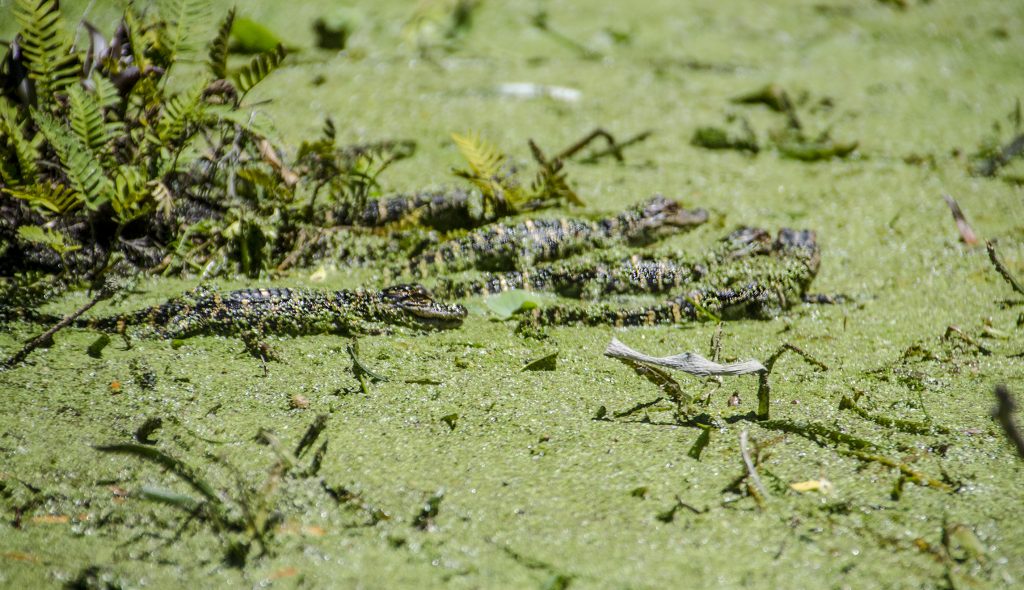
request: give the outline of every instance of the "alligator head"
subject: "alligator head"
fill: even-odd
[[[673,232],[681,228],[692,228],[707,222],[709,217],[708,212],[702,208],[692,209],[683,208],[676,200],[656,195],[639,205],[627,215],[635,215],[641,222],[639,226],[647,230],[652,230],[657,235]]]
[[[448,304],[436,301],[423,286],[416,284],[403,284],[385,288],[381,292],[381,297],[386,305],[399,314],[399,319],[415,327],[430,329],[448,329],[460,326],[467,314],[466,308],[458,304]]]

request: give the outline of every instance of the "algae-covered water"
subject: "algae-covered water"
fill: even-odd
[[[554,153],[599,126],[623,138],[651,128],[652,137],[627,149],[626,161],[566,166],[589,214],[611,213],[657,192],[712,211],[712,223],[655,247],[692,253],[737,225],[815,229],[821,245],[821,267],[812,290],[849,297],[843,305],[801,305],[774,320],[722,323],[722,357],[765,359],[786,342],[799,346],[829,367],[822,372],[794,355],[780,357],[772,373],[771,422],[755,421],[757,377],[724,378],[721,385],[681,375],[679,381],[693,396],[711,395],[701,414],[710,438],[697,459],[690,454],[704,429],[678,422],[666,402],[623,416],[615,415],[660,396],[656,387],[601,353],[612,337],[656,357],[692,350],[707,355],[715,324],[649,328],[554,328],[543,341],[516,336],[514,323],[492,320],[480,298],[466,300],[472,314],[461,329],[425,335],[401,333],[359,339],[360,360],[387,381],[356,380],[345,337],[321,336],[272,340],[282,359],[263,368],[236,340],[200,336],[181,343],[149,339],[112,342],[97,359],[86,352],[97,333],[69,328],[23,364],[0,375],[0,587],[23,588],[79,583],[92,587],[572,587],[1011,588],[1024,583],[1024,467],[991,417],[996,383],[1024,394],[1020,297],[995,273],[982,246],[963,245],[941,194],[955,196],[981,239],[996,239],[1009,271],[1024,277],[1024,189],[1006,180],[971,177],[967,159],[1001,122],[1003,142],[1011,138],[1008,115],[1024,92],[1024,3],[911,2],[906,10],[870,0],[660,2],[485,2],[450,52],[436,46],[423,55],[402,31],[415,6],[406,2],[363,2],[342,11],[358,24],[346,53],[313,49],[312,22],[341,11],[333,2],[245,3],[238,11],[267,25],[299,50],[254,96],[288,144],[316,133],[330,114],[345,142],[414,137],[419,151],[384,174],[384,184],[399,192],[460,182],[448,170],[461,163],[449,134],[476,130],[529,168],[528,137]],[[764,107],[731,105],[730,99],[771,83],[797,97],[804,127],[860,146],[848,159],[810,162],[693,147],[694,130],[742,114],[763,139],[784,120]],[[251,533],[218,529],[216,518],[140,496],[200,495],[177,475],[134,457],[101,453],[93,446],[144,441],[189,465],[234,515],[269,524],[265,555],[254,542],[243,565],[224,558]],[[327,264],[313,281],[314,269],[297,269],[271,283],[331,289],[381,285],[380,272]],[[196,285],[198,279],[144,280],[130,297],[96,313],[152,305]],[[318,415],[327,415],[318,470],[309,468],[315,448],[290,469],[281,467]],[[579,100],[509,97],[497,89],[507,82],[574,88]],[[740,443],[744,429],[757,449],[763,503],[749,495]],[[8,355],[42,328],[18,323],[0,334],[0,348]],[[107,31],[120,9],[116,3],[95,2],[88,18]],[[550,28],[588,49],[575,48],[531,24],[539,9],[546,11]],[[555,371],[521,371],[527,362],[558,350]],[[52,305],[69,312],[88,298],[83,292]],[[840,409],[841,398],[857,396],[865,415]],[[69,18],[81,14],[87,2],[67,3]],[[224,288],[272,282],[220,281]],[[1,35],[14,28],[2,11]]]

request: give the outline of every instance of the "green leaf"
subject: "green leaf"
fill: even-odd
[[[558,351],[554,352],[539,358],[532,361],[523,367],[522,371],[552,371],[556,370]]]
[[[544,300],[541,296],[536,293],[517,289],[513,289],[487,298],[484,302],[491,311],[501,319],[509,319],[515,314],[523,311],[527,311],[541,306]]]
[[[138,491],[138,496],[145,500],[165,504],[183,509],[190,512],[196,509],[200,503],[197,500],[187,495],[177,493],[167,489],[153,486],[144,486]]]
[[[441,421],[447,425],[451,431],[455,430],[460,415],[456,413],[452,413],[441,417]]]
[[[102,452],[129,455],[154,463],[172,472],[198,492],[206,499],[215,504],[222,504],[220,497],[209,483],[199,477],[191,467],[183,462],[153,447],[144,445],[128,443],[93,447],[98,451]]]
[[[280,66],[286,55],[286,51],[283,45],[278,44],[274,50],[257,56],[251,60],[249,65],[242,68],[235,74],[235,84],[242,95],[247,93]]]
[[[283,45],[283,41],[265,26],[251,19],[244,17],[233,18],[230,34],[232,40],[231,51],[236,53],[253,54],[270,52],[275,51],[279,45]]]
[[[216,36],[209,46],[209,58],[208,65],[213,76],[217,79],[227,79],[227,73],[228,45],[228,40],[232,30],[235,17],[235,9],[232,7],[228,12],[225,18],[221,23]]]
[[[21,238],[27,241],[48,246],[61,255],[80,249],[80,245],[75,244],[66,243],[64,234],[50,228],[44,228],[32,225],[18,227],[18,233]]]
[[[91,343],[87,349],[87,353],[90,357],[99,359],[102,358],[102,351],[110,344],[111,340],[110,336],[107,334],[102,334],[92,343]]]

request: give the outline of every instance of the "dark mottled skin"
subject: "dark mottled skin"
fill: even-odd
[[[414,218],[417,225],[443,231],[476,227],[494,220],[484,215],[482,204],[479,197],[465,190],[456,189],[448,191],[431,191],[371,199],[358,211],[339,211],[338,218],[341,223],[371,227],[377,227]]]
[[[756,228],[741,228],[728,235],[706,255],[690,262],[667,259],[646,259],[634,256],[624,261],[605,263],[572,263],[566,262],[544,265],[532,269],[485,275],[482,279],[459,282],[442,281],[437,292],[458,297],[476,294],[493,294],[512,289],[519,289],[554,292],[566,297],[593,298],[616,294],[660,294],[677,292],[698,283],[708,283],[720,287],[729,287],[743,283],[746,277],[763,274],[763,270],[750,263],[761,257],[766,261],[765,268],[775,267],[775,275],[788,274],[813,278],[818,266],[818,250],[814,233],[782,229],[774,242],[766,231]]]
[[[427,276],[435,273],[459,271],[473,268],[493,271],[523,269],[536,263],[570,256],[590,249],[607,247],[616,244],[642,244],[651,242],[667,232],[701,224],[708,220],[707,212],[701,209],[689,210],[681,208],[677,202],[658,196],[617,216],[594,221],[566,219],[529,220],[513,225],[492,225],[441,245],[412,258],[407,264],[396,270],[396,274],[410,273],[414,276]]]
[[[295,335],[372,332],[391,326],[407,326],[423,330],[455,328],[461,324],[467,313],[465,307],[435,302],[420,285],[398,285],[378,291],[321,291],[280,288],[250,289],[222,293],[214,289],[202,287],[160,305],[127,314],[81,320],[76,325],[108,331],[120,332],[133,327],[167,338],[183,338],[203,334],[237,335],[250,333]]]
[[[664,325],[711,319],[763,318],[772,316],[779,302],[776,292],[769,286],[755,282],[736,289],[708,290],[698,290],[674,297],[658,305],[635,308],[625,308],[602,304],[589,307],[563,306],[558,305],[534,310],[527,321],[543,325],[607,325],[618,327]]]
[[[554,306],[536,310],[528,320],[539,324],[562,325],[582,324],[587,325],[642,326],[670,324],[706,319],[768,318],[804,299],[808,288],[817,271],[820,259],[814,231],[783,229],[775,240],[765,239],[766,231],[744,229],[741,234],[730,235],[731,245],[750,250],[733,262],[710,270],[714,277],[701,276],[695,287],[687,287],[679,294],[681,283],[666,280],[663,273],[666,263],[638,268],[652,268],[658,273],[656,277],[644,276],[640,271],[626,278],[632,293],[659,293],[673,290],[678,294],[658,305],[635,308],[615,307],[604,303],[591,306]],[[749,253],[757,250],[761,255],[756,257]],[[618,288],[625,290],[620,282]]]

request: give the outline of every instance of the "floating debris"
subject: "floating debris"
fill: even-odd
[[[524,99],[550,98],[554,100],[571,103],[580,102],[583,93],[577,89],[568,87],[543,85],[527,82],[515,82],[498,84],[497,91],[500,95],[511,98]]]
[[[758,361],[753,359],[723,365],[709,360],[697,353],[687,352],[668,357],[654,357],[643,354],[630,348],[615,338],[613,338],[604,352],[605,356],[613,358],[646,363],[682,371],[692,375],[701,377],[718,376],[734,376],[761,373],[768,369]]]
[[[832,482],[822,477],[821,479],[798,482],[790,484],[790,488],[795,491],[803,493],[810,492],[819,492],[822,494],[828,494],[833,490],[833,486]]]
[[[556,370],[557,363],[558,351],[556,351],[534,360],[530,362],[523,367],[522,371],[552,371]]]
[[[969,246],[977,245],[979,241],[973,229],[966,219],[956,200],[951,196],[943,193],[942,197],[950,209],[957,226],[962,241]]]

